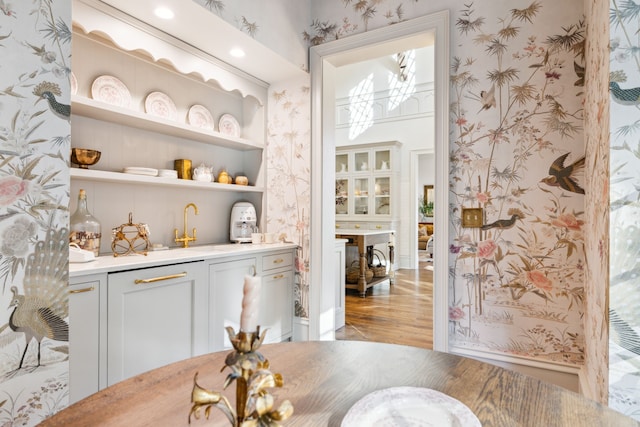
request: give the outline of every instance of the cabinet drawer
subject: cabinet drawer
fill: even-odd
[[[293,265],[293,252],[283,252],[275,254],[266,255],[262,257],[262,271],[265,272],[286,267],[289,267]]]

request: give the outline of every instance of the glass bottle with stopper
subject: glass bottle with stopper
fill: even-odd
[[[70,243],[75,243],[79,248],[93,252],[96,257],[99,253],[101,236],[101,224],[89,211],[87,205],[87,197],[84,189],[79,189],[77,208],[70,220]]]

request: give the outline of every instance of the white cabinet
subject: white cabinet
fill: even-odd
[[[262,277],[262,292],[263,298],[261,300],[258,324],[263,328],[269,328],[264,343],[280,342],[292,337],[294,312],[293,293],[294,272],[293,265],[294,253],[290,251],[262,256],[262,268],[260,273]]]
[[[262,278],[262,284],[258,322],[261,330],[268,329],[265,342],[279,342],[291,338],[293,331],[293,323],[294,307],[293,303],[294,259],[294,251],[289,250],[281,252],[259,254],[256,256],[238,260],[216,260],[209,265],[210,307],[210,351],[216,351],[231,348],[231,344],[224,328],[230,325],[238,333],[242,308],[243,288],[245,275],[259,274]]]
[[[336,221],[390,221],[398,216],[398,208],[399,152],[400,142],[383,142],[381,143],[336,147],[336,188],[335,193]]]
[[[106,344],[104,332],[106,328],[106,313],[100,308],[100,292],[106,292],[106,274],[95,274],[78,278],[70,278],[69,291],[69,394],[70,404],[98,391],[105,386],[106,376],[104,354],[106,350]]]
[[[217,260],[209,266],[209,306],[213,308],[209,313],[209,322],[211,326],[209,332],[209,351],[218,351],[232,347],[224,328],[231,325],[237,333],[239,331],[240,315],[242,305],[244,277],[256,273],[257,261],[254,256],[239,260]]]
[[[108,385],[152,369],[180,360],[206,353],[208,328],[207,316],[208,308],[207,300],[206,270],[204,261],[201,261],[108,274]]]

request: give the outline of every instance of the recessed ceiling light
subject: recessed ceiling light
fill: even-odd
[[[245,56],[245,52],[242,49],[238,48],[234,48],[229,51],[230,55],[237,58],[241,58]]]
[[[174,17],[174,12],[170,9],[166,7],[158,7],[154,10],[154,14],[158,17],[162,19],[173,19]]]

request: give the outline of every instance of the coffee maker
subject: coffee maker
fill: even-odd
[[[232,208],[230,219],[230,238],[231,242],[244,243],[250,243],[252,240],[251,234],[257,230],[257,215],[254,206],[248,202],[236,202]]]

